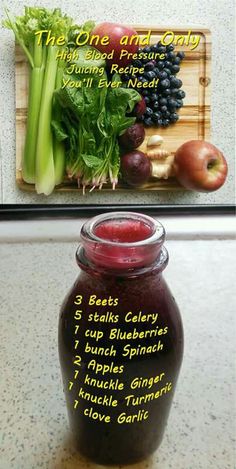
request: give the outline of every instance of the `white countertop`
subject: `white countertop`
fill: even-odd
[[[74,257],[77,242],[0,243],[0,287],[2,322],[0,327],[2,407],[2,453],[0,463],[0,469],[91,469],[100,468],[84,460],[76,451],[70,435],[62,387],[57,348],[57,329],[59,308],[65,294],[72,284],[78,272]],[[152,458],[133,467],[155,469],[234,469],[233,448],[235,444],[234,424],[235,420],[234,411],[235,376],[234,359],[235,311],[235,271],[233,263],[236,253],[236,243],[232,240],[200,240],[176,241],[170,240],[166,244],[170,254],[170,262],[164,274],[181,309],[185,333],[185,354],[173,405],[162,445]]]

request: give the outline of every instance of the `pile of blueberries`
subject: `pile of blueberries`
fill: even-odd
[[[158,78],[159,82],[156,88],[137,88],[137,91],[143,96],[146,103],[146,110],[144,114],[139,120],[143,122],[145,126],[149,127],[153,126],[160,127],[166,127],[178,121],[179,117],[177,112],[183,105],[183,100],[185,97],[185,92],[181,89],[182,85],[182,81],[176,77],[180,69],[180,64],[186,55],[181,51],[175,53],[173,44],[165,46],[159,43],[138,50],[141,52],[156,52],[160,54],[165,54],[165,59],[161,60],[140,59],[133,60],[132,65],[138,68],[144,68],[144,73],[136,75],[139,81],[143,83],[148,82]],[[132,77],[127,75],[122,77],[126,81]]]

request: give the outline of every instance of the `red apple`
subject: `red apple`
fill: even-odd
[[[223,155],[213,144],[199,140],[193,140],[185,143],[178,149],[175,155],[174,168],[176,177],[185,188],[202,192],[206,192],[215,191],[221,187],[225,182],[228,170],[227,163]]]
[[[114,49],[114,54],[112,59],[106,61],[110,65],[117,64],[121,67],[126,67],[132,60],[132,55],[138,51],[139,46],[133,42],[131,44],[123,45],[120,44],[121,38],[124,36],[128,36],[130,42],[131,36],[136,35],[137,37],[138,33],[136,31],[129,27],[120,24],[105,22],[104,23],[97,25],[94,29],[91,34],[93,35],[97,35],[101,38],[105,36],[109,37],[109,45],[103,45],[100,43],[95,46],[100,52],[110,54]],[[122,50],[127,51],[121,59],[120,56]],[[130,53],[131,55],[127,55]]]

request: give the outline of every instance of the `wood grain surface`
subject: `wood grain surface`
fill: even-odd
[[[146,142],[149,136],[154,134],[158,134],[162,136],[164,141],[161,148],[167,149],[170,153],[174,154],[178,147],[187,140],[197,139],[210,140],[210,115],[211,107],[210,103],[211,91],[211,35],[209,30],[200,28],[192,28],[188,27],[179,29],[170,27],[164,28],[160,28],[149,26],[134,26],[141,36],[147,34],[148,30],[152,29],[151,43],[156,43],[165,31],[173,31],[177,34],[187,35],[189,28],[194,35],[200,35],[200,43],[196,49],[190,50],[189,46],[184,45],[175,47],[175,51],[181,50],[186,54],[185,58],[181,63],[180,71],[177,76],[183,81],[183,89],[186,93],[184,104],[179,113],[181,119],[175,124],[166,128],[147,128],[145,142],[141,145],[140,150],[146,151]],[[22,178],[21,163],[24,145],[27,115],[28,85],[28,65],[25,57],[18,44],[16,44],[15,56],[16,84],[16,181],[18,186],[23,190],[30,191],[34,191],[34,185],[25,183]],[[141,188],[135,189],[137,191],[183,190],[174,177],[167,180],[151,180]],[[69,191],[81,191],[77,187],[76,183],[65,179],[63,183],[54,190],[62,192]],[[119,182],[116,190],[126,192],[134,191],[135,190]],[[103,192],[112,190],[109,184],[102,187]]]

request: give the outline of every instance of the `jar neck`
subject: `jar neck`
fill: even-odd
[[[87,258],[85,250],[81,244],[76,251],[76,260],[79,267],[84,271],[90,275],[101,277],[106,277],[111,278],[115,277],[131,279],[142,277],[155,274],[156,275],[160,275],[167,265],[169,259],[168,252],[164,246],[162,247],[160,252],[156,260],[152,263],[146,266],[138,268],[122,269],[118,269],[120,270],[110,268],[110,269],[99,266],[93,263]]]
[[[168,261],[168,255],[166,250],[163,246],[165,235],[165,231],[161,223],[146,215],[130,212],[111,212],[93,218],[83,225],[81,232],[81,245],[78,250],[76,256],[79,266],[84,270],[96,271],[100,273],[121,276],[133,276],[142,275],[150,271],[162,271]]]

